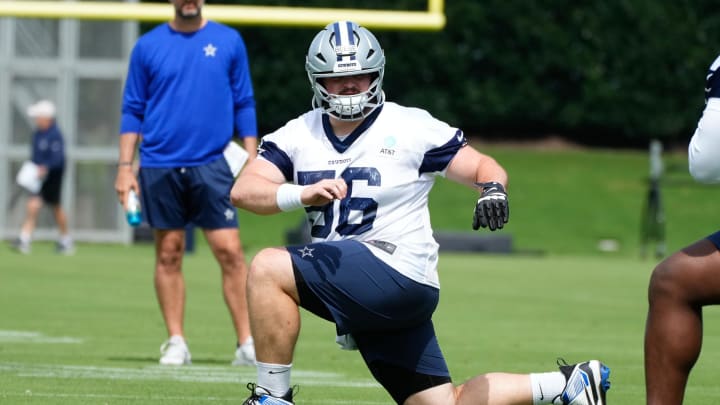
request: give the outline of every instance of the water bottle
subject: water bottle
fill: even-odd
[[[133,189],[131,189],[128,194],[127,199],[127,208],[126,215],[127,221],[129,225],[134,227],[139,225],[142,221],[141,208],[140,202],[137,195]]]

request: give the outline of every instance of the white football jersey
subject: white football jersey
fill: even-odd
[[[273,163],[282,171],[289,182],[302,185],[312,184],[322,179],[342,177],[348,185],[348,192],[345,198],[322,207],[305,207],[314,242],[353,239],[365,242],[375,255],[401,273],[417,282],[439,287],[437,271],[438,245],[433,238],[428,207],[428,195],[437,175],[444,175],[448,165],[459,149],[467,143],[462,131],[434,118],[424,110],[404,107],[387,101],[381,109],[376,110],[349,136],[341,140],[333,134],[327,115],[316,109],[294,119],[275,132],[264,137],[259,148],[259,156]]]
[[[706,104],[701,118],[698,122],[696,130],[691,139],[688,148],[688,156],[689,170],[694,179],[700,182],[716,184],[720,183],[720,158],[717,157],[720,150],[720,75],[718,71],[720,67],[720,56],[718,56],[711,65],[706,76],[705,94]]]
[[[709,68],[706,75],[705,96],[706,101],[711,98],[715,98],[720,97],[720,77],[717,73],[719,67],[720,69],[720,56],[718,56],[713,62]]]

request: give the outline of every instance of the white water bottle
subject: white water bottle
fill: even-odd
[[[137,195],[133,189],[129,189],[131,190],[128,192],[126,208],[126,215],[127,221],[130,226],[136,227],[142,222],[141,207],[139,199]]]

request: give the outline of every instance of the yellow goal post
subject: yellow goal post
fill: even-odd
[[[206,4],[202,14],[209,19],[230,24],[264,26],[303,27],[319,27],[336,20],[352,20],[369,28],[436,31],[444,28],[446,21],[444,10],[444,0],[427,0],[427,10],[419,11],[386,10],[376,9],[351,9],[303,7],[232,5]],[[55,19],[61,18],[97,20],[130,20],[156,22],[171,20],[173,11],[166,3],[111,2],[89,1],[48,1],[0,0],[0,17]]]

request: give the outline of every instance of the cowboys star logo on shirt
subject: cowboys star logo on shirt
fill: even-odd
[[[208,43],[203,49],[206,57],[215,57],[216,55],[217,48],[210,43]]]

